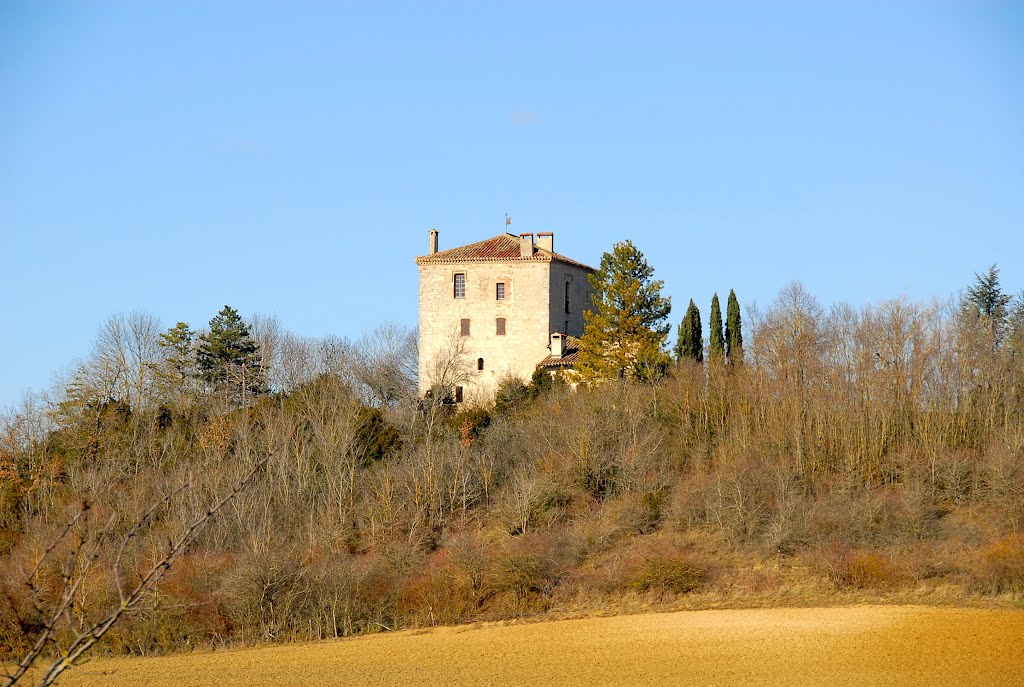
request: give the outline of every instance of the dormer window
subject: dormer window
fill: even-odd
[[[465,273],[456,273],[454,276],[454,298],[465,298],[466,292],[466,277]]]

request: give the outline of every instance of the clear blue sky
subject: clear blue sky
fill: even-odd
[[[426,252],[428,227],[439,227],[442,249],[503,232],[506,211],[516,231],[555,231],[556,250],[594,265],[616,240],[630,238],[646,255],[673,298],[675,324],[692,296],[706,315],[713,290],[766,306],[783,285],[798,278],[826,305],[843,299],[857,305],[906,294],[917,300],[950,295],[995,261],[1009,290],[1024,289],[1024,4],[982,2],[435,3],[245,2],[49,2],[4,0],[0,13],[0,406],[49,385],[52,372],[87,352],[97,326],[110,315],[140,308],[171,325],[180,319],[201,327],[226,303],[246,314],[274,314],[297,334],[357,336],[384,319],[415,326],[417,273],[412,257]]]

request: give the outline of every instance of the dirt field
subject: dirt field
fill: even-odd
[[[465,626],[406,632],[308,644],[142,659],[95,660],[66,674],[65,685],[186,686],[385,685],[398,687],[465,685],[1024,685],[1024,612],[942,608],[873,606],[845,608],[699,611],[508,625]]]

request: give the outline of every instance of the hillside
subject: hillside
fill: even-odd
[[[0,643],[9,656],[22,656],[54,613],[53,636],[67,644],[112,612],[127,608],[96,648],[107,653],[148,654],[268,642],[303,641],[451,624],[530,617],[553,611],[579,613],[678,608],[816,605],[874,600],[973,605],[1020,605],[1024,588],[1024,372],[1013,337],[993,341],[990,327],[947,310],[896,300],[858,310],[838,306],[827,312],[796,285],[751,324],[743,364],[679,362],[652,383],[611,382],[575,390],[542,376],[529,386],[506,382],[495,407],[456,409],[436,398],[414,402],[404,391],[402,340],[388,347],[277,339],[277,355],[259,336],[270,388],[247,379],[179,377],[165,357],[151,386],[89,385],[112,368],[96,357],[62,397],[6,418],[2,436],[0,524]],[[122,597],[164,561],[173,564],[156,587],[128,605]]]

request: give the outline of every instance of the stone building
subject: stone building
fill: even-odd
[[[595,269],[554,252],[554,233],[501,234],[469,245],[438,251],[438,230],[429,230],[429,254],[415,258],[419,269],[419,391],[422,396],[436,384],[445,387],[457,401],[490,402],[500,381],[511,374],[527,382],[539,365],[551,369],[571,367],[578,353],[578,343],[583,331],[583,311],[590,307],[593,290],[588,277]]]

